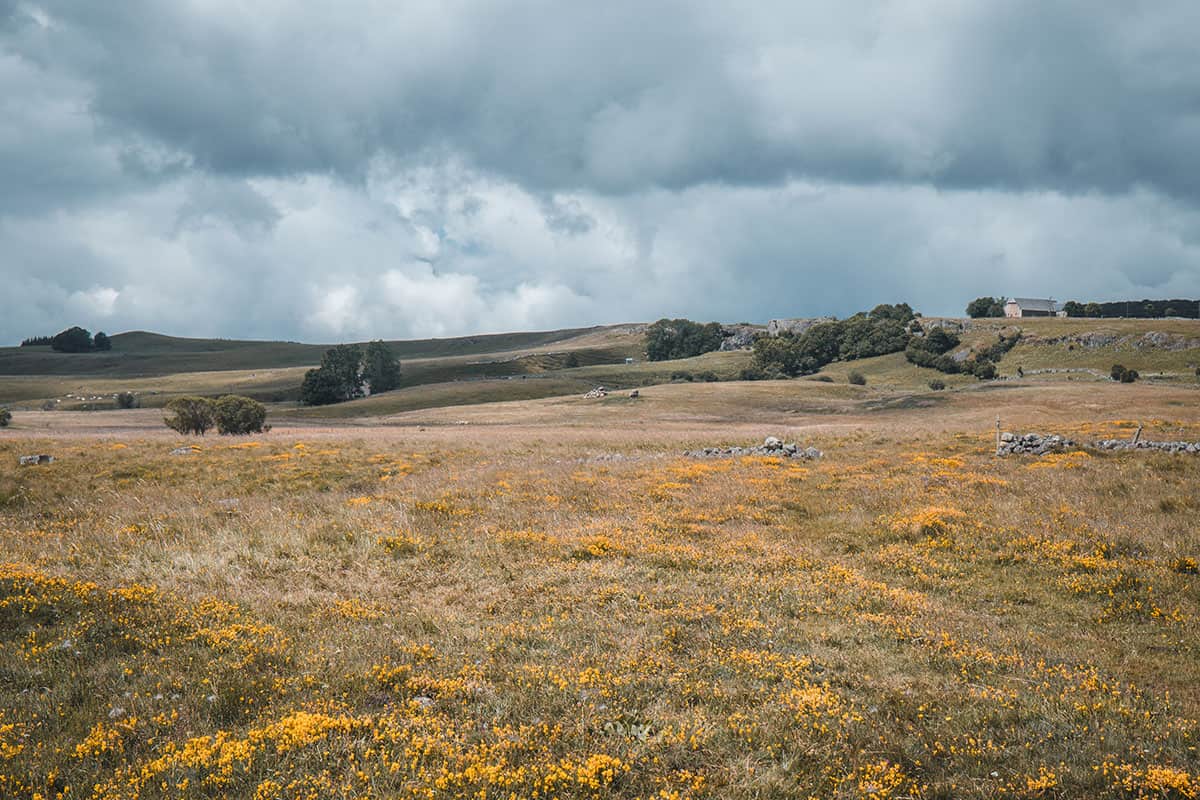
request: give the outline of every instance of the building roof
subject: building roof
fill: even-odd
[[[1017,304],[1022,310],[1055,312],[1057,309],[1057,305],[1055,301],[1051,299],[1011,298],[1006,302]]]

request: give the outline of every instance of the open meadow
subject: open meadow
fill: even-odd
[[[637,400],[568,397],[417,410],[350,421],[281,417],[265,436],[184,439],[161,427],[161,411],[25,412],[0,439],[0,796],[27,798],[819,798],[1200,797],[1200,456],[1088,452],[995,458],[995,416],[1009,429],[1061,432],[1078,440],[1131,435],[1140,421],[1147,439],[1200,439],[1200,394],[1194,384],[1018,383],[919,393],[803,381],[654,385]],[[821,460],[682,457],[685,448],[759,443],[767,434],[822,449]],[[53,453],[54,464],[17,468],[17,455]]]

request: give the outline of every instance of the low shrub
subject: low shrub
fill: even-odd
[[[810,378],[810,380],[819,382],[828,383],[833,383],[834,379],[828,375],[817,375]]]
[[[1127,368],[1120,364],[1114,364],[1110,370],[1110,375],[1112,380],[1124,383],[1133,383],[1138,379],[1139,373],[1135,370]]]
[[[706,382],[715,382],[719,381],[719,377],[714,371],[704,371],[695,374],[695,380]]]
[[[6,408],[0,408],[0,427],[6,427],[10,424],[12,417],[11,412]]]
[[[137,396],[130,392],[121,392],[116,395],[115,399],[117,407],[121,409],[131,409],[137,407],[138,403]]]
[[[172,399],[166,404],[165,409],[170,415],[164,418],[165,424],[172,429],[184,435],[203,435],[214,426],[215,420],[214,402],[207,398],[186,396]]]
[[[851,371],[848,376],[848,382],[853,385],[863,386],[866,385],[867,381],[866,377],[861,373],[857,371]]]
[[[244,435],[263,432],[266,415],[266,407],[261,403],[248,397],[228,395],[217,400],[213,407],[215,423],[219,433],[223,435]]]
[[[691,372],[685,371],[675,371],[671,373],[670,379],[673,381],[685,381],[690,382],[695,380],[695,376]]]
[[[944,390],[946,386],[945,382],[939,379],[935,379],[930,381],[929,381],[928,385],[931,390],[938,391]]]

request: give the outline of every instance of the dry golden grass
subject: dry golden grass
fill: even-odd
[[[798,382],[651,387],[640,402],[552,400],[417,412],[352,427],[278,427],[264,438],[198,440],[194,455],[168,455],[183,441],[158,427],[155,412],[46,414],[0,437],[0,797],[134,798],[749,797],[1197,797],[1200,793],[1200,581],[1195,523],[1200,458],[1138,454],[996,459],[991,455],[993,418],[1082,438],[1129,434],[1140,416],[1147,437],[1200,436],[1195,390],[1179,387],[1063,385],[913,394]],[[747,443],[774,432],[826,450],[819,463],[750,458],[695,461],[677,455],[695,444]],[[16,455],[42,451],[58,456],[52,466],[17,469]]]

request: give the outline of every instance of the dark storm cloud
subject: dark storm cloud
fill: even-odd
[[[653,185],[680,188],[705,182],[776,183],[790,176],[857,182],[899,181],[974,188],[990,186],[1122,191],[1137,183],[1195,198],[1200,170],[1185,167],[1200,134],[1200,87],[1194,41],[1200,30],[1200,7],[1190,1],[1127,5],[1084,3],[846,3],[835,14],[814,4],[755,5],[743,10],[712,3],[339,4],[334,8],[199,5],[130,1],[117,4],[65,3],[50,5],[51,29],[15,37],[18,53],[92,83],[92,109],[104,123],[147,136],[189,155],[202,167],[235,176],[331,170],[357,178],[375,153],[420,159],[449,149],[474,165],[536,187],[627,192]]]
[[[783,314],[848,313],[876,302],[905,298],[929,313],[953,313],[978,293],[1105,297],[1200,293],[1200,54],[1200,4],[1182,0],[1125,3],[921,1],[745,4],[690,2],[577,4],[520,2],[167,3],[0,2],[0,267],[8,290],[0,300],[0,341],[75,323],[108,328],[155,327],[178,333],[311,338],[424,335],[677,315],[762,319]]]

